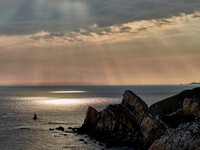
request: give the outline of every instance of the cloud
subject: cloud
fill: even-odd
[[[136,30],[139,31],[146,31],[147,29],[147,27],[140,27]]]
[[[64,37],[65,35],[65,33],[63,32],[52,32],[48,33],[50,32],[41,31],[39,32],[38,32],[31,36],[31,39],[35,40],[44,39],[51,39],[55,37]]]
[[[126,32],[127,32],[131,30],[131,27],[125,26],[124,26],[120,28],[120,32],[123,32],[121,33]]]
[[[197,25],[199,21],[199,18],[193,16],[196,15],[200,15],[197,11],[193,14],[188,14],[190,15],[183,14],[179,16],[168,18],[157,19],[137,21],[127,23],[119,25],[115,25],[107,27],[100,27],[96,24],[83,28],[79,28],[76,32],[72,31],[73,32],[54,32],[40,31],[36,33],[29,35],[30,40],[26,40],[27,43],[37,43],[37,45],[64,45],[72,43],[78,43],[87,42],[85,43],[102,42],[108,43],[119,41],[123,41],[144,38],[151,38],[155,36],[155,34],[160,34],[167,29],[170,30],[163,35],[161,36],[173,36],[177,34],[181,34],[184,35],[183,29],[184,30],[191,28],[194,30],[198,30],[199,32]],[[186,31],[186,34],[188,34],[188,31]],[[180,25],[180,30],[179,28]],[[148,33],[153,33],[151,34]],[[160,29],[160,33],[159,32]]]
[[[200,45],[200,30],[199,26],[200,22],[200,18],[195,16],[199,16],[199,12],[192,14],[184,14],[167,18],[136,21],[104,27],[97,24],[83,27],[73,31],[52,31],[42,30],[26,35],[4,35],[0,36],[0,68],[2,72],[0,76],[1,81],[0,84],[8,85],[19,84],[29,84],[33,85],[40,84],[129,84],[150,84],[191,82],[191,79],[198,81],[200,73],[199,68],[200,58],[200,53],[199,49]]]
[[[42,30],[50,33],[73,32],[71,31],[77,32],[80,28],[83,29],[91,27],[93,24],[97,24],[98,27],[107,27],[119,24],[124,24],[129,22],[150,19],[157,19],[166,17],[170,17],[181,13],[185,13],[187,14],[199,10],[200,6],[200,0],[165,0],[167,1],[159,0],[122,0],[124,1],[116,0],[67,0],[69,1],[63,0],[30,0],[20,0],[10,1],[0,0],[0,34],[9,35],[29,34],[33,34]],[[97,34],[106,34],[103,32],[99,31],[95,30]],[[89,32],[82,32],[82,34],[89,34]],[[197,15],[193,16],[197,18]]]
[[[195,12],[193,16],[195,18],[196,18],[200,17],[200,13],[196,12]]]
[[[173,39],[175,37],[182,37],[183,39],[188,36],[188,37],[192,37],[197,40],[199,39],[198,33],[200,32],[199,27],[200,20],[199,17],[193,17],[195,16],[199,16],[200,12],[196,12],[192,14],[182,14],[179,16],[174,16],[170,18],[166,18],[147,20],[137,21],[105,27],[101,27],[96,24],[89,26],[77,29],[76,31],[49,31],[41,30],[37,32],[26,35],[4,35],[0,36],[0,43],[1,47],[13,48],[28,47],[63,46],[77,44],[89,44],[100,43],[104,44],[108,43],[112,43],[128,41],[144,39],[148,39],[160,37],[159,40],[162,40],[163,43],[167,43],[168,40],[165,40],[165,38],[170,37]]]

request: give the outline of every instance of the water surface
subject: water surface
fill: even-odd
[[[0,149],[8,150],[29,149],[29,150],[42,149],[102,149],[98,142],[83,135],[80,135],[58,131],[49,131],[49,128],[55,128],[59,126],[63,126],[67,130],[68,127],[79,127],[83,123],[87,109],[89,105],[100,111],[110,104],[121,103],[122,97],[124,90],[129,89],[131,90],[144,100],[149,105],[150,105],[158,101],[178,93],[185,89],[191,89],[199,85],[154,85],[150,86],[56,86],[30,87],[26,86],[20,87],[0,87]],[[39,118],[36,121],[32,119],[35,112]],[[79,140],[83,138],[87,144]]]

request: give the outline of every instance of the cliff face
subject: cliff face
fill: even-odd
[[[176,137],[179,135],[178,139],[184,141],[185,147],[190,146],[192,142],[198,142],[198,140],[194,141],[194,135],[198,135],[199,131],[198,129],[193,132],[187,132],[187,134],[183,131],[189,130],[185,124],[192,121],[194,126],[199,129],[197,126],[200,123],[196,120],[200,115],[200,110],[199,99],[192,97],[187,98],[180,94],[178,97],[182,99],[175,99],[167,101],[165,100],[158,103],[154,105],[149,108],[143,100],[132,92],[127,90],[123,95],[123,99],[121,104],[111,105],[107,106],[107,108],[100,112],[96,111],[93,107],[89,107],[87,113],[84,123],[81,128],[79,128],[77,132],[87,134],[91,136],[100,141],[107,143],[107,146],[127,146],[132,147],[135,149],[147,149],[150,147],[151,150],[156,149],[169,149],[171,143],[178,141]],[[165,106],[164,104],[167,104],[167,109],[161,107]],[[171,104],[173,111],[169,109]],[[188,134],[190,137],[184,139]],[[177,148],[181,147],[178,143]],[[170,129],[172,127],[178,129]]]

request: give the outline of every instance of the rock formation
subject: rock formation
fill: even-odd
[[[196,150],[195,145],[198,143],[200,147],[200,141],[199,139],[200,137],[199,135],[200,131],[200,125],[199,123],[191,122],[192,123],[188,123],[180,124],[178,128],[171,128],[167,129],[164,135],[159,139],[154,142],[149,149],[150,150],[187,150],[191,149],[192,150]],[[199,146],[198,148],[200,149],[200,148]]]
[[[111,105],[107,106],[107,108],[100,112],[91,107],[88,108],[85,120],[83,124],[77,131],[82,134],[87,134],[92,137],[102,142],[107,143],[107,146],[125,146],[132,147],[135,149],[167,150],[168,149],[191,149],[196,148],[196,144],[199,144],[200,140],[200,123],[199,119],[200,113],[200,104],[199,106],[200,98],[200,88],[196,88],[196,89],[184,91],[172,97],[159,102],[153,105],[149,109],[145,102],[131,91],[126,90],[123,96],[122,104]]]
[[[197,106],[196,106],[198,103],[200,99],[200,88],[195,88],[191,90],[186,90],[176,95],[161,101],[156,103],[151,106],[150,105],[149,111],[154,117],[158,116],[161,119],[167,124],[171,127],[175,128],[179,126],[178,125],[184,122],[186,123],[187,122],[194,121],[194,119],[197,114],[196,115],[193,109],[196,109],[197,112],[199,112]],[[187,110],[185,109],[191,109],[187,111],[192,111],[190,112],[186,112]]]

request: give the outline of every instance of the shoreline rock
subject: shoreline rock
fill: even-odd
[[[57,130],[64,131],[64,127],[60,126],[55,129]]]
[[[156,149],[164,150],[169,148],[171,143],[176,143],[174,142],[179,141],[178,145],[174,145],[178,150],[181,146],[189,148],[192,142],[196,143],[200,142],[200,132],[198,127],[200,126],[198,119],[200,116],[200,88],[196,88],[192,90],[187,90],[169,98],[152,105],[148,108],[147,104],[139,97],[130,90],[126,90],[123,95],[122,103],[120,104],[110,105],[100,112],[93,108],[89,106],[83,125],[76,131],[81,134],[86,134],[92,137],[101,142],[106,143],[108,147],[117,146],[122,146],[131,147],[135,149],[135,150],[144,149],[144,150],[149,149],[153,150]],[[190,132],[189,135],[189,128],[184,124],[190,124],[198,128],[197,133]],[[194,135],[195,137],[199,134],[199,140],[195,140]],[[190,135],[190,137],[184,139],[184,137]],[[182,146],[180,140],[185,143]],[[188,131],[186,134],[185,131]],[[172,144],[171,148],[173,149]],[[161,145],[165,145],[164,147]]]

